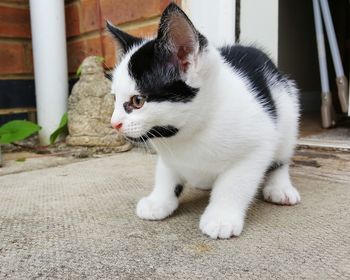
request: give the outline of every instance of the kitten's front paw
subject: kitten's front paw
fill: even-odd
[[[234,209],[227,209],[225,212],[221,209],[210,208],[208,207],[205,211],[201,217],[200,222],[200,228],[203,233],[209,236],[214,239],[220,238],[225,239],[229,238],[233,236],[239,236],[242,231],[244,223],[244,216],[234,213]]]
[[[288,187],[283,187],[272,185],[267,185],[263,190],[263,195],[265,200],[276,204],[285,205],[294,205],[300,202],[301,199],[298,190],[291,185],[286,186]]]
[[[138,217],[148,220],[160,220],[165,218],[172,214],[177,208],[178,206],[178,199],[174,197],[174,198],[164,201],[158,201],[150,196],[142,198],[142,199],[138,202],[136,210]]]

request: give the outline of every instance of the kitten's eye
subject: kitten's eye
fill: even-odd
[[[145,98],[143,96],[139,95],[135,95],[131,97],[130,104],[133,108],[138,109],[139,109],[143,106],[145,102]]]

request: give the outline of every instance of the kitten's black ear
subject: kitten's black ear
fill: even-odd
[[[121,30],[108,21],[106,21],[106,27],[109,32],[116,40],[121,50],[121,54],[125,53],[129,50],[135,45],[141,42],[142,40],[141,38],[135,37]]]
[[[200,50],[207,44],[205,37],[199,33],[185,13],[175,4],[171,3],[164,11],[161,17],[157,39],[163,47],[172,53],[177,60],[178,64],[183,71],[186,71],[190,63],[189,56],[192,55],[197,55]]]

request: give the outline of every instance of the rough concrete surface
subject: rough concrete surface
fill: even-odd
[[[293,180],[302,194],[302,204],[292,207],[283,207],[263,202],[259,196],[251,207],[243,233],[240,237],[227,240],[211,240],[200,232],[198,226],[200,216],[207,204],[209,192],[187,189],[181,198],[180,208],[171,218],[158,222],[142,221],[135,216],[135,203],[152,188],[155,156],[132,151],[110,157],[89,160],[66,165],[9,175],[0,176],[0,279],[7,279],[350,279],[350,182],[349,173],[333,180],[308,170],[322,168],[313,163],[304,165],[307,172],[302,173],[304,159],[300,159],[293,168]],[[328,159],[321,156],[322,161]]]

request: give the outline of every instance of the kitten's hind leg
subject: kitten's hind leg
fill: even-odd
[[[282,164],[269,172],[263,190],[263,196],[266,201],[282,205],[292,205],[296,204],[300,202],[300,196],[298,191],[292,184],[290,179],[289,170],[289,164]]]
[[[172,214],[176,210],[178,206],[178,198],[182,191],[182,185],[177,175],[169,168],[165,164],[160,157],[157,164],[155,180],[155,186],[151,194],[143,198],[139,201],[137,205],[136,212],[139,217],[143,219],[150,220],[160,220],[165,218]]]

